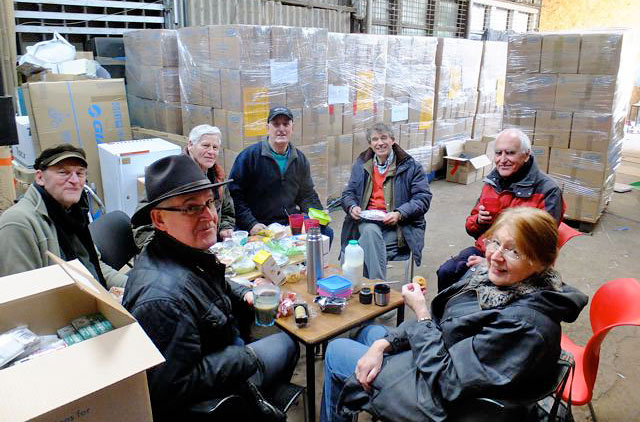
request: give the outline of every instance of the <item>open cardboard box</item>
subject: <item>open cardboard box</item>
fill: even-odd
[[[485,168],[489,169],[492,163],[486,153],[489,144],[479,141],[467,140],[469,141],[458,140],[445,143],[447,164],[446,176],[446,180],[454,183],[467,184],[482,180],[485,174]],[[460,156],[464,154],[465,158]]]
[[[25,323],[37,335],[53,334],[79,316],[100,312],[112,323],[114,330],[23,363],[0,370],[0,396],[6,405],[0,406],[1,421],[129,421],[153,421],[145,370],[164,362],[163,357],[133,317],[91,277],[79,261],[69,262],[0,278],[0,333]]]

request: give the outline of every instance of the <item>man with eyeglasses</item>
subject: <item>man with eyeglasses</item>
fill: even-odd
[[[539,170],[531,153],[531,142],[527,135],[518,129],[510,128],[499,133],[495,142],[495,154],[494,161],[496,168],[485,178],[481,194],[466,221],[465,227],[468,234],[476,239],[475,245],[465,249],[441,265],[437,272],[438,280],[438,291],[442,291],[456,282],[473,266],[481,261],[486,253],[483,235],[491,226],[502,210],[513,207],[534,207],[545,210],[560,224],[566,207],[562,197],[561,189],[553,179]]]
[[[352,168],[350,179],[346,188],[342,194],[342,205],[346,215],[343,225],[341,243],[343,252],[349,240],[357,239],[364,251],[365,277],[386,280],[386,264],[388,260],[398,259],[407,249],[411,251],[416,264],[420,266],[426,225],[424,217],[429,208],[432,195],[422,166],[396,144],[392,129],[383,123],[377,123],[367,130],[367,140],[370,146],[359,155]],[[362,210],[377,211],[384,218],[378,221],[373,220]]]
[[[78,259],[104,287],[124,286],[128,276],[119,273],[101,260],[89,232],[88,199],[83,187],[87,178],[87,162],[84,150],[68,144],[62,144],[44,150],[35,161],[35,181],[27,190],[23,198],[3,213],[0,217],[0,276],[8,275],[39,268],[54,264],[46,254],[47,250],[66,260]]]
[[[233,180],[230,184],[230,190],[235,207],[237,229],[249,231],[251,235],[255,235],[272,223],[288,224],[288,214],[307,213],[309,208],[323,209],[323,207],[314,186],[310,171],[310,165],[305,155],[290,142],[293,131],[293,115],[287,107],[278,106],[271,109],[267,121],[268,138],[245,149],[238,155],[228,177]],[[321,231],[332,239],[333,231],[329,226],[321,226]]]
[[[166,359],[165,363],[147,372],[154,420],[190,420],[186,410],[197,402],[238,394],[247,395],[250,401],[255,399],[255,392],[265,392],[290,380],[298,358],[298,344],[284,333],[274,334],[248,344],[241,338],[236,313],[253,304],[253,292],[248,288],[225,280],[225,267],[208,249],[216,242],[218,218],[212,190],[225,183],[212,183],[192,159],[184,154],[161,158],[145,169],[145,188],[148,201],[133,214],[131,222],[135,225],[153,224],[155,232],[153,238],[144,248],[131,271],[122,303],[136,319]],[[275,407],[261,408],[268,414],[282,416]]]

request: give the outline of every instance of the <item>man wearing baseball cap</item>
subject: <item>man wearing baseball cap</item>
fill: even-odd
[[[46,254],[47,250],[66,260],[78,259],[104,287],[124,286],[128,277],[118,272],[100,260],[89,230],[88,199],[83,187],[87,177],[87,162],[84,150],[68,144],[62,144],[44,150],[35,161],[35,180],[18,203],[6,210],[0,217],[0,275],[4,276],[43,267],[54,264]]]
[[[229,178],[233,180],[230,185],[230,190],[235,206],[237,229],[248,230],[252,236],[270,224],[276,222],[288,226],[288,214],[307,213],[309,208],[323,209],[322,204],[314,187],[310,172],[310,165],[304,154],[291,143],[294,122],[292,112],[286,107],[278,106],[270,109],[267,121],[268,139],[245,148],[237,157],[230,172]],[[327,226],[322,226],[323,232],[331,238],[334,232]]]
[[[191,420],[186,414],[188,408],[196,402],[250,392],[247,397],[260,405],[263,414],[284,416],[262,398],[258,401],[255,395],[290,380],[298,358],[298,345],[284,333],[273,334],[246,345],[240,336],[237,313],[253,303],[253,294],[249,288],[225,280],[225,267],[208,249],[216,242],[218,218],[212,190],[226,182],[212,183],[193,160],[187,154],[161,158],[145,169],[145,189],[148,202],[136,211],[132,218],[133,225],[153,224],[156,233],[138,257],[131,271],[122,303],[136,319],[166,359],[165,363],[147,371],[154,420]]]

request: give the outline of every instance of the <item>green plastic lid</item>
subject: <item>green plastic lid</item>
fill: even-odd
[[[357,245],[359,244],[358,240],[351,240],[347,243],[353,245]]]

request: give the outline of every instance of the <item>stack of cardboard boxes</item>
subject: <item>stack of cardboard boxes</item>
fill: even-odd
[[[560,184],[567,207],[565,217],[592,223],[597,221],[608,201],[613,190],[615,169],[619,163],[624,121],[632,77],[624,50],[628,44],[625,34],[622,30],[596,33],[528,34],[512,36],[509,42],[509,50],[504,122],[505,127],[518,127],[530,135],[533,142],[533,152],[540,168],[548,173]]]
[[[182,134],[182,125],[178,68],[178,56],[176,32],[171,30],[152,29],[124,33],[124,45],[127,58],[126,64],[127,96],[130,107],[132,124],[138,126],[171,133]]]
[[[507,43],[496,41],[484,41],[478,86],[478,95],[477,112],[474,123],[473,130],[473,138],[480,139],[485,135],[492,135],[498,133],[502,128],[507,52]]]
[[[436,97],[435,114],[432,169],[437,170],[441,169],[443,164],[444,147],[446,143],[454,140],[467,139],[471,137],[478,98],[478,86],[483,49],[482,44],[477,41],[453,38],[439,38],[436,56],[437,75],[436,82]]]

